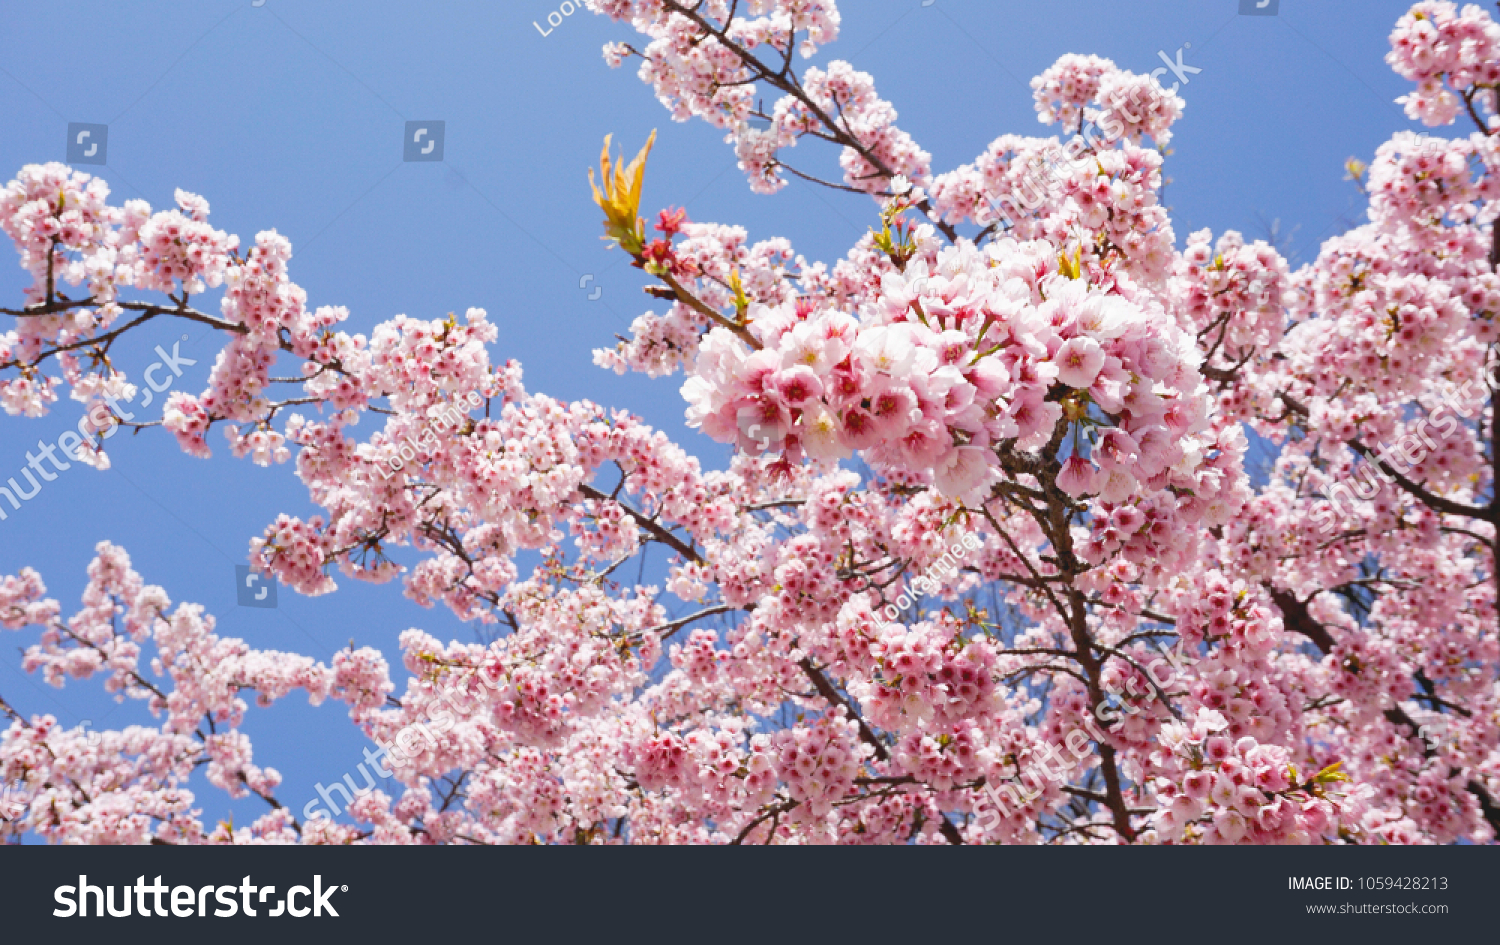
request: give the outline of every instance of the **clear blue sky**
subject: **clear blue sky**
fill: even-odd
[[[401,312],[426,319],[481,306],[501,328],[493,359],[519,358],[530,390],[634,410],[717,467],[725,449],[685,429],[677,379],[620,378],[592,366],[591,355],[649,306],[638,273],[604,248],[585,176],[608,132],[633,152],[653,128],[661,129],[648,171],[642,211],[684,204],[694,220],[743,224],[753,240],[784,235],[809,259],[837,260],[874,219],[870,200],[795,183],[774,198],[752,196],[720,134],[703,123],[674,124],[631,68],[610,71],[599,54],[604,41],[639,39],[627,26],[578,11],[545,37],[532,25],[560,6],[535,0],[495,2],[160,0],[152,3],[7,1],[0,56],[0,182],[28,163],[63,160],[68,122],[108,123],[108,167],[98,168],[118,201],[140,196],[162,210],[178,186],[210,200],[213,224],[248,241],[272,227],[293,241],[292,278],[308,291],[309,306],[347,305],[350,331],[366,331]],[[1036,121],[1028,81],[1066,52],[1096,53],[1140,74],[1161,66],[1158,50],[1202,70],[1180,91],[1188,105],[1172,142],[1167,195],[1179,241],[1199,227],[1263,235],[1261,221],[1280,220],[1296,264],[1312,258],[1320,241],[1363,219],[1363,205],[1341,168],[1350,154],[1366,159],[1394,130],[1416,128],[1392,101],[1408,87],[1383,64],[1388,35],[1406,2],[1281,0],[1278,17],[1239,17],[1237,0],[1062,0],[1024,4],[1003,0],[842,0],[843,36],[813,60],[844,59],[871,73],[940,172],[970,161],[998,134],[1052,134]],[[397,667],[396,635],[414,625],[443,638],[473,639],[473,629],[404,600],[397,584],[374,587],[341,579],[338,593],[308,600],[283,589],[277,610],[236,607],[233,565],[246,562],[248,542],[280,513],[315,514],[290,465],[265,469],[231,458],[217,429],[209,462],[183,456],[162,430],[109,440],[114,468],[102,474],[76,465],[0,525],[0,575],[35,566],[71,615],[97,541],[125,544],[144,579],[217,615],[219,633],[325,660],[351,640],[381,648]],[[300,810],[316,783],[336,780],[359,763],[364,742],[338,703],[313,710],[296,694],[246,718],[258,762],[284,774],[280,797]],[[90,718],[96,728],[151,723],[140,703],[116,706],[97,681],[71,682],[62,693],[21,672],[19,653],[37,634],[0,632],[0,694],[24,712],[54,712],[66,726]],[[50,443],[79,420],[79,404],[66,399],[45,419],[0,417],[0,481],[17,474],[39,439]],[[445,162],[402,163],[405,120],[446,121]],[[174,323],[117,346],[115,360],[134,379],[184,332]],[[200,390],[221,340],[190,329],[183,389]],[[258,799],[235,802],[195,778],[207,822],[233,812],[241,825],[266,809]],[[17,306],[25,278],[7,240],[0,266],[0,299]],[[836,178],[836,151],[811,141],[797,148],[798,167]]]

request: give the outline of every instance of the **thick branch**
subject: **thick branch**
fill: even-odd
[[[1312,617],[1305,603],[1299,600],[1290,592],[1273,588],[1269,584],[1265,585],[1277,607],[1281,610],[1286,628],[1306,637],[1314,643],[1322,653],[1327,654],[1335,648],[1336,642],[1326,627]]]

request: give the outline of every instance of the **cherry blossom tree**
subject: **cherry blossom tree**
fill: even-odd
[[[216,425],[236,457],[294,466],[320,516],[281,515],[250,543],[250,563],[307,596],[336,592],[336,577],[402,585],[407,598],[494,631],[494,644],[446,642],[413,628],[398,639],[409,681],[398,695],[386,655],[366,647],[316,657],[260,650],[216,634],[213,617],[136,574],[124,547],[99,543],[80,610],[66,617],[33,569],[0,579],[0,625],[41,630],[23,665],[57,687],[98,676],[121,699],[143,700],[159,724],[91,734],[1,703],[0,782],[14,782],[26,811],[3,829],[84,843],[1495,843],[1500,826],[1500,645],[1496,408],[1486,372],[1500,331],[1500,26],[1480,7],[1423,0],[1396,23],[1388,63],[1416,86],[1404,108],[1429,127],[1472,121],[1467,138],[1397,133],[1354,173],[1369,198],[1369,222],[1329,241],[1296,273],[1271,245],[1202,230],[1178,241],[1160,196],[1164,146],[1183,100],[1101,57],[1067,55],[1032,82],[1038,117],[1061,137],[1000,136],[971,163],[938,174],[868,75],[843,62],[794,68],[840,31],[833,0],[585,0],[645,38],[604,48],[611,65],[632,61],[675,120],[701,119],[724,131],[753,190],[774,194],[793,176],[870,200],[872,230],[835,263],[807,261],[787,242],[663,209],[649,228],[639,208],[651,141],[628,164],[606,145],[593,186],[608,240],[641,270],[658,302],[597,365],[659,377],[680,374],[689,424],[735,450],[728,469],[712,470],[631,414],[529,392],[483,309],[436,321],[400,316],[365,335],[341,331],[345,308],[316,306],[290,277],[291,244],[271,230],[248,246],[211,225],[207,200],[179,191],[176,209],[111,203],[105,182],[57,164],[26,167],[0,194],[0,221],[33,281],[0,342],[0,402],[11,415],[42,416],[66,389],[94,419],[67,458],[107,466],[103,435],[116,426],[164,426],[184,452],[205,457]],[[348,823],[287,808],[241,727],[251,693],[262,708],[300,688],[314,704],[332,698],[385,754],[404,792],[360,791]],[[175,318],[214,327],[225,339],[203,391],[170,393],[158,421],[125,422],[111,406],[136,390],[108,353],[126,332]],[[188,779],[200,765],[212,787],[269,805],[253,824],[206,826]],[[795,147],[837,150],[839,173],[826,181],[790,163]],[[662,588],[618,576],[655,546],[667,555]],[[1268,477],[1245,472],[1252,441],[1274,458]]]

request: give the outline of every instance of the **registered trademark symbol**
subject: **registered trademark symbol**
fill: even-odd
[[[346,884],[341,886],[341,891],[347,892],[348,891],[348,887]]]

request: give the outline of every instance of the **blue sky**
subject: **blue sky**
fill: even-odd
[[[428,319],[481,306],[501,330],[491,358],[521,360],[530,390],[632,410],[667,431],[714,468],[726,450],[685,428],[678,381],[616,376],[592,366],[591,354],[652,304],[620,252],[606,252],[585,176],[607,132],[632,152],[657,128],[642,211],[683,204],[693,220],[743,224],[753,240],[785,235],[810,260],[836,261],[875,219],[871,201],[796,182],[774,198],[751,195],[729,146],[705,123],[675,124],[629,67],[610,71],[599,54],[604,41],[639,39],[627,26],[578,11],[544,37],[549,2],[337,2],[161,0],[148,6],[91,0],[14,3],[0,45],[0,181],[29,163],[63,159],[68,122],[108,123],[108,166],[96,170],[111,184],[113,202],[140,196],[162,210],[179,186],[211,201],[211,223],[248,241],[272,227],[293,241],[292,278],[308,291],[309,306],[347,305],[350,331],[365,331],[400,313]],[[1264,236],[1263,223],[1279,219],[1295,264],[1311,260],[1320,241],[1363,219],[1363,203],[1342,172],[1347,156],[1368,157],[1396,129],[1422,130],[1392,102],[1408,88],[1383,62],[1389,32],[1408,4],[1391,0],[1336,4],[1281,0],[1277,17],[1238,16],[1238,0],[1065,0],[1028,4],[982,0],[844,0],[842,36],[813,60],[845,59],[870,73],[940,172],[970,161],[998,134],[1052,134],[1036,121],[1028,81],[1066,52],[1097,53],[1141,74],[1162,65],[1158,52],[1200,69],[1180,91],[1188,107],[1174,130],[1167,196],[1179,242],[1198,227]],[[442,638],[473,639],[473,628],[404,600],[396,584],[374,587],[341,579],[338,593],[309,600],[282,589],[278,609],[236,607],[233,565],[246,563],[248,542],[280,513],[315,513],[290,465],[263,469],[229,456],[220,432],[210,436],[213,460],[190,459],[156,429],[109,440],[114,467],[103,473],[75,465],[0,525],[0,575],[35,566],[71,615],[97,541],[123,543],[144,579],[217,615],[219,633],[325,660],[351,640],[397,655],[396,635],[414,625]],[[355,769],[364,742],[337,703],[313,710],[297,695],[246,716],[258,762],[284,774],[280,797],[298,808],[324,783]],[[96,728],[150,723],[140,704],[116,705],[97,682],[72,682],[60,693],[21,671],[19,653],[37,634],[0,632],[0,694],[23,712],[53,712],[67,726],[89,718]],[[0,481],[21,471],[27,450],[77,424],[79,404],[67,399],[44,419],[0,417]],[[185,329],[156,325],[116,347],[115,362],[136,379]],[[445,121],[444,162],[402,162],[405,121]],[[196,360],[177,385],[199,391],[221,341],[192,325],[180,352]],[[206,821],[233,814],[241,824],[265,810],[259,799],[235,802],[196,782]],[[797,148],[798,168],[836,177],[836,151],[810,141]],[[7,242],[0,297],[16,307],[25,279]]]

